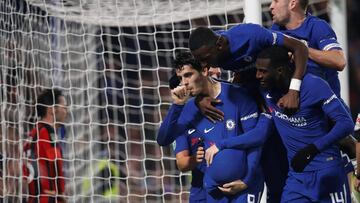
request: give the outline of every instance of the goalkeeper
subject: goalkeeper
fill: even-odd
[[[37,100],[36,108],[39,119],[35,127],[30,133],[31,142],[24,144],[24,152],[26,156],[24,163],[24,174],[27,180],[28,184],[29,197],[28,200],[29,203],[36,202],[44,203],[57,202],[65,203],[66,201],[64,197],[65,193],[65,178],[63,174],[62,150],[60,145],[57,141],[59,135],[56,133],[66,120],[67,114],[67,107],[66,100],[61,91],[56,89],[48,89],[41,93]]]

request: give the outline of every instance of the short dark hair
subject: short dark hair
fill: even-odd
[[[281,66],[286,67],[291,67],[289,66],[291,62],[288,52],[289,52],[289,50],[283,47],[277,46],[272,46],[263,50],[258,54],[257,59],[270,59],[270,67],[272,68],[276,68]]]
[[[176,56],[173,62],[173,67],[178,70],[180,70],[182,69],[184,65],[189,65],[196,70],[200,72],[201,72],[202,68],[201,63],[193,57],[193,56],[189,51],[185,51],[183,52],[179,52]]]
[[[217,34],[212,30],[210,28],[204,27],[199,27],[192,31],[189,38],[189,47],[191,51],[197,50],[203,46],[215,46],[216,42],[218,38]]]
[[[45,116],[46,114],[47,108],[52,105],[60,103],[59,102],[59,98],[62,96],[64,96],[61,91],[62,90],[56,89],[47,89],[43,91],[42,91],[38,97],[36,103],[36,108],[38,117],[41,118]]]
[[[301,8],[306,11],[309,3],[309,0],[299,0]]]

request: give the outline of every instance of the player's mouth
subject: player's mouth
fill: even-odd
[[[260,84],[262,87],[266,87],[267,85],[266,81],[262,81],[261,79]]]

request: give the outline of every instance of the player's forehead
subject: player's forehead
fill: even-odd
[[[211,50],[212,46],[208,45],[203,45],[205,46],[202,46],[199,48],[193,51],[192,52],[193,56],[198,59],[200,58],[200,59],[209,54]]]
[[[290,0],[272,0],[272,2],[281,3],[289,3]]]
[[[260,70],[265,70],[270,68],[271,60],[272,59],[266,58],[259,58],[256,60],[256,64],[255,64],[257,69]]]
[[[184,65],[180,68],[176,69],[176,74],[181,77],[182,76],[186,74],[187,73],[191,73],[197,71],[189,64],[185,65]]]
[[[58,101],[58,105],[62,106],[66,106],[67,104],[67,102],[65,96],[61,95],[60,97],[59,95]]]

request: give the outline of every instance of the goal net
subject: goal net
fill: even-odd
[[[59,88],[65,93],[69,107],[69,117],[63,128],[55,134],[63,150],[64,173],[66,180],[66,197],[69,202],[188,202],[191,173],[181,173],[177,170],[172,147],[159,147],[156,142],[156,133],[171,103],[167,81],[172,73],[171,62],[175,52],[188,46],[187,40],[192,29],[201,25],[210,26],[217,29],[222,29],[243,22],[243,1],[232,0],[111,0],[1,0],[0,5],[1,124],[1,157],[0,197],[2,202],[20,202],[26,200],[26,183],[22,178],[22,148],[28,132],[34,127],[36,98],[41,90],[47,88]],[[327,0],[311,1],[311,9],[315,15],[327,15]],[[271,22],[268,0],[262,2],[264,26],[269,26]],[[230,74],[224,71],[223,79],[229,78]]]

